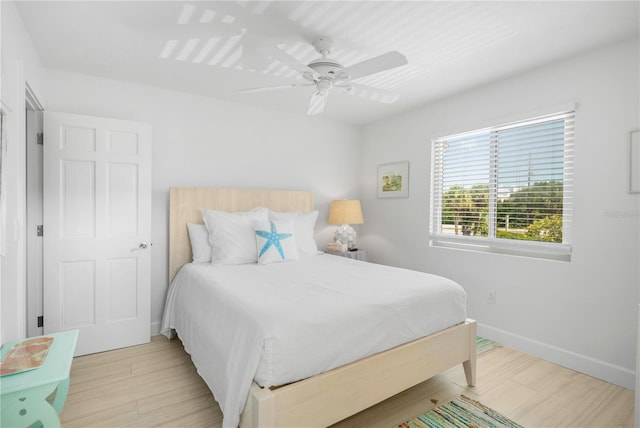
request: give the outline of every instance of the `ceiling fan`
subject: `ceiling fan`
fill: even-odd
[[[312,61],[308,64],[303,64],[293,57],[277,47],[265,48],[273,60],[277,60],[300,73],[305,82],[296,82],[282,85],[243,89],[238,92],[248,93],[291,88],[315,86],[316,90],[311,98],[307,114],[312,115],[322,113],[326,104],[329,92],[334,87],[339,88],[349,93],[355,88],[381,93],[385,91],[359,84],[352,81],[360,78],[380,72],[408,64],[406,57],[397,51],[393,51],[371,58],[348,67],[345,67],[335,60],[328,57],[333,48],[334,40],[328,37],[321,37],[313,43],[314,48],[320,53],[321,57]]]

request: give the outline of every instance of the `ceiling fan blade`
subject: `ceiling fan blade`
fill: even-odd
[[[342,89],[349,94],[370,100],[387,104],[390,104],[398,100],[399,96],[398,94],[382,89],[364,85],[349,81],[344,83],[336,84],[334,86]]]
[[[387,70],[405,65],[408,63],[406,57],[402,54],[396,51],[392,51],[381,55],[361,62],[353,65],[342,70],[342,73],[348,75],[352,80],[355,79]]]
[[[329,91],[316,91],[312,96],[310,101],[308,110],[306,115],[315,115],[323,113],[327,100]]]
[[[317,74],[315,71],[306,65],[299,62],[298,60],[281,49],[273,46],[265,47],[264,46],[263,51],[269,55],[273,60],[277,60],[290,68],[299,72],[302,74],[307,73]]]
[[[267,91],[283,89],[288,89],[307,86],[314,86],[314,83],[295,83],[291,84],[287,84],[271,86],[252,88],[237,90],[237,92],[246,93],[251,93]]]

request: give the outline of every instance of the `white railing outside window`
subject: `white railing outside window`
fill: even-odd
[[[446,246],[564,260],[570,260],[571,238],[574,121],[575,113],[570,111],[468,132],[436,138],[432,142],[432,181],[430,235],[431,245]]]

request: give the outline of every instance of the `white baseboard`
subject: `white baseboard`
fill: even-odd
[[[615,365],[561,348],[531,339],[483,324],[477,323],[477,335],[483,337],[520,351],[605,381],[631,390],[635,389],[635,371]]]
[[[161,322],[159,321],[155,321],[150,324],[150,334],[151,336],[155,336],[160,334],[161,324]]]

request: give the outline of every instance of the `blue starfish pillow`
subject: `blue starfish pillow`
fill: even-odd
[[[258,263],[265,264],[294,260],[299,260],[299,255],[294,234],[295,224],[293,221],[271,221],[267,222],[255,222],[254,225],[258,255]]]

